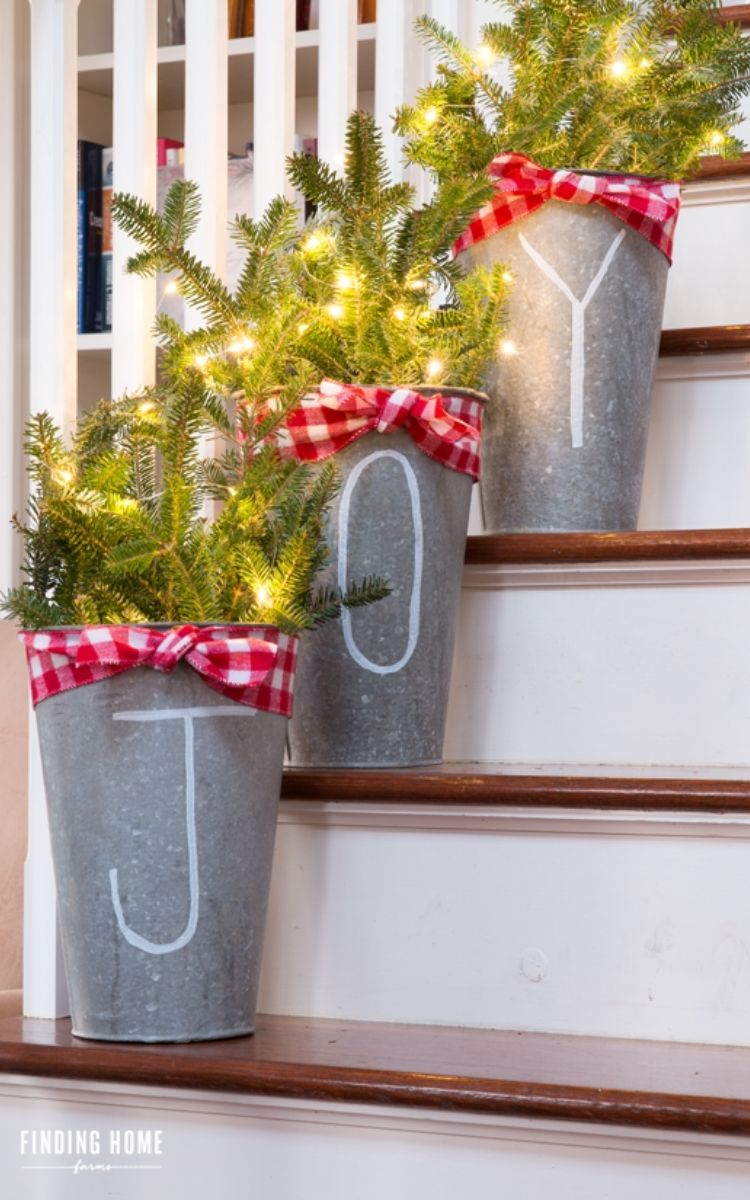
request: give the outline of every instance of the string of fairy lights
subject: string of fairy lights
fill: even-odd
[[[363,282],[343,266],[336,274],[330,300],[322,306],[322,311],[333,321],[343,321],[348,316],[348,304],[363,287]],[[644,56],[634,57],[618,53],[606,67],[608,77],[616,84],[628,84],[636,76],[651,69],[654,61]],[[311,230],[300,244],[301,254],[314,258],[330,252],[333,246],[333,237],[323,229]],[[252,353],[257,344],[250,331],[234,336],[223,352],[238,357]],[[497,65],[498,58],[491,46],[482,43],[473,54],[477,75]],[[398,301],[391,310],[392,319],[399,324],[406,324],[410,318],[428,312],[428,305],[421,309]],[[422,109],[419,119],[424,129],[428,130],[443,119],[437,103],[429,102]],[[428,380],[436,383],[445,372],[448,364],[441,357],[433,356],[425,364],[425,373]],[[718,152],[727,139],[725,133],[717,129],[708,134],[705,145],[705,152]],[[513,339],[504,336],[498,343],[498,354],[508,359],[520,353]],[[406,290],[427,295],[430,291],[428,280],[414,277],[403,284]],[[193,365],[200,370],[206,370],[219,353],[197,352],[192,359]],[[160,309],[165,298],[180,295],[179,279],[172,278],[165,284],[159,305]],[[301,337],[310,327],[309,321],[300,321],[296,331]],[[344,164],[344,155],[338,155],[334,164],[339,170]],[[506,271],[502,279],[509,285],[513,282],[512,272]]]

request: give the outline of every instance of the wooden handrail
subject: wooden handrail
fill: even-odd
[[[577,563],[736,559],[750,559],[750,529],[736,529],[611,532],[546,532],[485,534],[468,537],[465,563],[472,565]]]
[[[732,351],[750,351],[750,325],[726,325],[663,330],[661,338],[659,355],[665,357],[685,355],[708,354]]]

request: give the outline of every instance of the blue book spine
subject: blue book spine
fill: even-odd
[[[78,140],[77,149],[77,332],[84,333],[85,315],[85,285],[86,263],[86,192],[84,175],[83,148],[82,142]]]

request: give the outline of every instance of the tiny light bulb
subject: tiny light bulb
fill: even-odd
[[[302,245],[302,248],[305,253],[315,253],[323,246],[323,239],[321,235],[317,233],[311,233],[305,240]]]
[[[652,63],[649,59],[644,57],[640,60],[639,65],[641,69],[645,70],[651,67]]]
[[[725,136],[722,132],[717,130],[711,133],[708,140],[708,144],[710,147],[715,149],[721,146],[726,141]]]
[[[327,311],[330,316],[335,319],[340,319],[344,314],[344,310],[342,305],[335,303],[333,303],[327,306]]]
[[[503,283],[509,283],[513,282],[514,277],[512,271],[505,271],[502,276]]]
[[[437,108],[434,106],[430,106],[425,111],[423,115],[425,121],[428,125],[432,125],[437,122],[439,115]]]
[[[346,272],[340,272],[337,277],[336,284],[337,288],[342,291],[349,291],[354,289],[356,285],[356,281],[351,275]]]
[[[164,291],[165,295],[176,295],[179,291],[179,286],[177,280],[171,279],[173,280],[168,281],[165,287]]]
[[[196,366],[200,368],[205,367],[209,360],[209,354],[201,353],[195,355],[194,361]]]
[[[405,321],[407,316],[406,311],[403,307],[400,306],[395,308],[393,314],[395,319],[401,322]]]
[[[237,355],[241,353],[243,349],[243,344],[241,340],[237,339],[229,343],[228,349],[230,353]]]
[[[616,79],[622,79],[626,77],[629,72],[629,68],[627,62],[623,59],[616,59],[610,64],[609,71],[612,77]]]
[[[255,589],[255,593],[258,604],[261,608],[269,607],[271,600],[271,594],[268,585],[264,583],[260,583]]]
[[[407,286],[412,290],[422,290],[426,289],[427,285],[426,281],[422,279],[415,279],[410,281]]]
[[[518,350],[514,342],[510,339],[502,339],[498,347],[501,354],[506,357],[511,357],[517,355]]]
[[[154,405],[153,401],[147,401],[144,401],[138,405],[138,412],[142,415],[146,415],[154,409]]]
[[[490,46],[483,42],[478,48],[476,52],[476,58],[479,63],[485,66],[491,66],[496,60],[496,55]]]
[[[426,372],[429,378],[433,378],[441,373],[444,369],[444,363],[439,358],[434,358],[429,360],[426,367]]]
[[[70,484],[73,480],[74,476],[72,471],[69,468],[61,467],[54,473],[57,481],[65,485]]]
[[[297,327],[297,332],[301,335],[305,333],[309,327],[308,323],[304,322],[300,322]]]

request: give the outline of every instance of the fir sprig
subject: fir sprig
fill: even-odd
[[[295,187],[318,208],[317,218],[290,259],[300,288],[310,305],[299,350],[319,373],[352,382],[398,386],[436,383],[467,387],[480,387],[487,362],[494,356],[504,323],[509,280],[507,272],[478,273],[467,291],[462,271],[451,255],[451,246],[492,190],[486,179],[476,176],[442,181],[427,205],[415,208],[413,188],[405,183],[393,183],[387,167],[381,134],[370,115],[357,111],[348,120],[344,174],[338,175],[326,164],[302,154],[289,158],[288,173]]]
[[[296,215],[286,201],[276,200],[259,223],[240,218],[234,230],[247,255],[235,294],[184,248],[198,218],[198,196],[193,184],[176,184],[171,191],[162,217],[134,196],[117,196],[114,217],[143,248],[131,261],[131,269],[148,275],[160,270],[176,272],[183,295],[201,311],[207,324],[188,334],[164,316],[156,324],[163,351],[159,384],[139,394],[101,402],[80,419],[70,448],[46,413],[33,418],[27,427],[27,464],[33,487],[26,520],[14,522],[25,541],[24,581],[2,597],[1,610],[28,628],[96,623],[203,622],[270,624],[293,634],[340,615],[343,606],[367,604],[389,593],[382,579],[365,579],[344,592],[318,589],[314,580],[329,558],[323,525],[338,484],[334,465],[317,469],[282,458],[270,435],[318,374],[301,351],[300,319],[312,307],[294,280],[289,249],[297,236]]]
[[[741,120],[740,103],[750,92],[750,44],[738,26],[718,22],[719,0],[503,0],[511,21],[484,26],[477,55],[431,17],[421,17],[416,25],[439,61],[437,81],[419,91],[414,104],[398,110],[395,128],[407,138],[407,157],[445,179],[482,172],[495,155],[509,151],[522,152],[545,167],[605,170],[680,179],[693,175],[705,153],[737,158],[744,146],[732,131]],[[508,83],[499,84],[490,64],[504,65]]]

